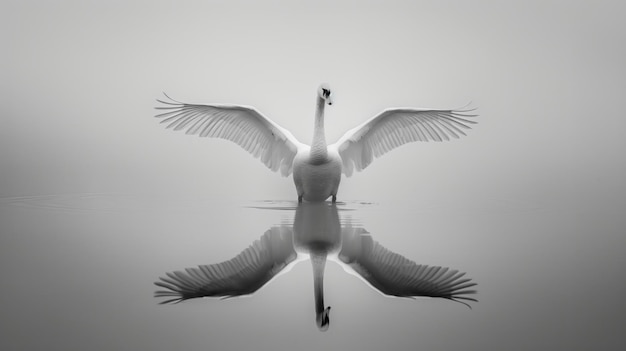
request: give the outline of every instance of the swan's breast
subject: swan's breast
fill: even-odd
[[[310,201],[323,201],[332,195],[336,195],[341,177],[342,164],[338,153],[329,151],[327,161],[320,163],[318,159],[314,162],[310,162],[308,155],[297,155],[294,161],[294,181],[299,195],[302,195],[305,200]]]

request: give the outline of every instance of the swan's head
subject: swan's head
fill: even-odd
[[[321,313],[317,313],[316,318],[316,323],[320,331],[326,331],[329,327],[329,314],[331,307],[327,306]]]
[[[318,89],[318,93],[319,97],[323,99],[328,105],[332,105],[333,101],[333,98],[331,90],[328,84],[326,83],[322,83]]]

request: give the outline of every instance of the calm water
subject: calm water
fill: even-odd
[[[615,349],[626,340],[621,329],[626,322],[624,273],[626,245],[623,200],[601,206],[592,202],[567,207],[491,200],[469,207],[463,204],[440,203],[432,206],[348,201],[338,205],[340,221],[364,228],[383,246],[421,264],[446,266],[463,271],[478,284],[477,302],[470,308],[447,300],[386,298],[333,262],[326,263],[324,287],[326,303],[332,306],[330,330],[321,334],[315,325],[312,271],[310,263],[301,262],[249,297],[228,299],[197,299],[174,305],[158,305],[153,282],[166,272],[228,260],[253,243],[273,226],[293,223],[296,203],[288,201],[251,201],[247,203],[220,203],[198,199],[151,198],[119,194],[68,194],[62,195],[3,198],[0,202],[1,243],[0,270],[4,281],[0,302],[2,313],[0,348],[4,350],[87,350],[226,350],[257,349],[462,350],[509,349]]]

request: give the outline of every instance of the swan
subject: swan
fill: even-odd
[[[465,301],[478,301],[466,295],[476,294],[476,290],[468,290],[477,284],[464,277],[465,273],[438,266],[421,265],[387,249],[372,239],[371,235],[363,228],[354,227],[349,223],[341,225],[336,204],[327,204],[323,202],[305,202],[297,205],[293,226],[286,224],[270,228],[262,237],[235,257],[227,261],[168,273],[154,284],[163,289],[155,292],[156,298],[168,298],[160,304],[177,303],[189,299],[205,297],[219,297],[226,298],[252,294],[279,276],[289,271],[300,261],[310,260],[313,268],[313,283],[315,307],[315,322],[320,331],[329,329],[331,307],[324,304],[324,289],[323,282],[326,260],[337,262],[346,272],[359,278],[371,287],[385,296],[414,298],[419,297],[443,298],[470,306]]]
[[[325,138],[324,121],[325,106],[333,104],[334,97],[328,84],[324,83],[319,86],[317,93],[313,138],[310,146],[300,142],[289,132],[259,112],[255,108],[241,105],[215,104],[188,104],[173,99],[164,93],[168,100],[156,100],[163,105],[155,108],[165,111],[155,116],[173,130],[185,130],[187,134],[226,139],[236,143],[261,161],[273,171],[279,171],[284,176],[293,175],[298,201],[324,201],[330,197],[335,203],[342,172],[348,178],[356,171],[364,170],[374,159],[406,143],[417,141],[441,141],[466,135],[462,130],[477,122],[469,119],[478,116],[470,113],[475,110],[464,108],[453,110],[402,108],[387,109],[347,132],[335,143],[328,145]]]

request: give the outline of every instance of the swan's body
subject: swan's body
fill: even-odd
[[[325,306],[323,281],[325,265],[328,259],[339,263],[345,271],[360,278],[373,288],[386,296],[407,297],[429,297],[453,300],[467,305],[464,301],[477,301],[471,297],[477,291],[468,289],[476,285],[461,272],[442,267],[421,265],[387,249],[372,239],[371,235],[364,229],[341,223],[336,205],[323,203],[304,203],[297,206],[293,226],[286,225],[271,228],[248,248],[230,260],[220,263],[169,273],[154,284],[166,290],[156,291],[155,296],[169,298],[161,303],[175,303],[189,299],[204,297],[232,297],[252,294],[280,274],[288,271],[299,262],[310,258],[312,266],[316,324],[322,332],[329,327],[330,306]]]
[[[467,128],[476,121],[465,119],[477,116],[467,113],[473,110],[443,110],[404,108],[388,109],[346,133],[335,143],[328,145],[325,138],[324,123],[324,110],[326,104],[331,105],[333,100],[330,88],[323,83],[318,90],[313,139],[310,146],[299,142],[292,134],[263,115],[253,108],[239,105],[228,105],[216,104],[206,105],[188,104],[175,101],[158,101],[169,106],[157,107],[168,111],[158,115],[167,126],[176,130],[185,129],[187,134],[197,134],[203,137],[216,137],[233,141],[258,158],[273,171],[280,171],[284,177],[292,173],[299,201],[323,201],[330,197],[335,201],[342,173],[350,177],[354,170],[360,171],[368,166],[374,158],[408,142],[432,140],[436,141],[449,140],[451,136],[457,138],[465,133],[459,128]]]
[[[341,159],[338,153],[334,150],[329,150],[328,155],[322,160],[317,161],[310,157],[310,153],[307,149],[303,149],[303,151],[298,153],[295,158],[293,164],[293,177],[297,192],[299,201],[303,199],[309,201],[325,201],[330,195],[335,200],[340,182],[342,168]]]

